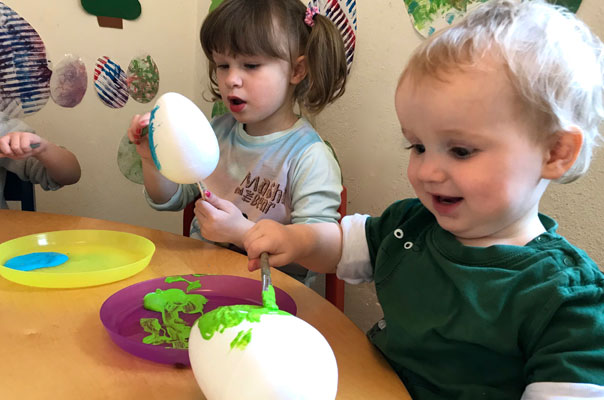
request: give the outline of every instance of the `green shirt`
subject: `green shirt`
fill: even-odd
[[[484,248],[464,246],[439,226],[431,214],[417,199],[396,202],[379,217],[367,219],[365,229],[377,294],[383,309],[385,323],[376,325],[369,333],[370,340],[381,350],[405,384],[414,399],[519,399],[528,384],[536,382],[566,382],[604,384],[604,276],[585,252],[573,246],[556,232],[557,223],[547,216],[539,215],[547,231],[524,246],[497,245]]]

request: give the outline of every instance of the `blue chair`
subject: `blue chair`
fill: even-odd
[[[325,298],[337,307],[340,311],[344,312],[345,288],[345,281],[338,279],[335,273],[326,274],[325,287]],[[186,206],[183,212],[183,236],[190,236],[190,227],[194,214],[195,201],[200,197],[198,197]],[[338,211],[342,217],[346,215],[347,191],[344,186],[341,195],[341,203]]]
[[[35,194],[34,185],[30,182],[21,180],[17,175],[7,170],[6,174],[6,178],[4,190],[4,196],[6,201],[17,201],[21,202],[21,210],[26,211],[36,211],[35,200]]]

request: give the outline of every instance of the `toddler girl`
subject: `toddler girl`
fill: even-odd
[[[221,99],[230,112],[211,121],[220,146],[220,159],[216,170],[204,182],[210,190],[206,201],[200,200],[196,204],[191,236],[218,242],[226,242],[241,248],[243,235],[260,219],[270,219],[286,224],[337,222],[342,187],[340,169],[333,155],[310,123],[296,112],[296,108],[314,115],[343,94],[346,80],[346,64],[343,40],[338,30],[329,19],[317,13],[315,8],[307,8],[298,0],[226,0],[208,15],[201,27],[201,44],[209,62],[209,76],[214,100]],[[164,178],[155,167],[150,156],[146,137],[140,137],[141,129],[148,124],[148,115],[133,117],[128,133],[143,160],[144,183],[149,204],[159,210],[181,210],[200,193],[195,185],[178,185]],[[306,275],[305,269],[291,272]]]

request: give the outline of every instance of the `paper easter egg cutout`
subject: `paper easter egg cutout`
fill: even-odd
[[[333,400],[337,395],[338,373],[336,359],[330,346],[323,336],[313,327],[301,319],[290,315],[279,315],[270,314],[261,316],[258,322],[244,321],[237,325],[217,332],[208,340],[202,336],[198,324],[202,317],[193,325],[189,340],[189,357],[195,377],[207,400],[230,400],[234,399],[259,400],[276,400],[287,399],[310,400]],[[247,334],[249,341],[243,347],[238,345]]]
[[[12,118],[18,118],[33,114],[45,106],[50,96],[49,84],[52,72],[49,68],[45,46],[37,31],[23,18],[2,2],[0,2],[0,111]]]
[[[94,86],[98,96],[102,103],[111,108],[122,108],[127,103],[129,96],[126,74],[119,64],[115,62],[107,56],[102,56],[97,59],[94,72]]]
[[[184,96],[177,93],[169,92],[159,98],[151,112],[149,127],[149,142],[152,158],[157,168],[163,176],[174,182],[182,184],[193,184],[201,181],[211,174],[216,167],[219,159],[219,146],[214,132],[209,122],[199,108],[190,100]]]

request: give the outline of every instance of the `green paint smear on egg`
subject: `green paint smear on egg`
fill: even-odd
[[[144,331],[150,334],[143,339],[143,343],[156,345],[167,344],[176,349],[184,349],[188,348],[188,341],[191,329],[179,315],[180,312],[190,314],[199,313],[203,314],[203,307],[208,301],[205,296],[198,294],[188,294],[180,289],[175,288],[171,288],[166,290],[158,289],[154,292],[149,293],[144,296],[143,303],[145,309],[161,313],[163,325],[155,318],[141,318],[140,323]]]
[[[254,323],[259,322],[263,315],[292,315],[284,311],[279,310],[276,304],[274,288],[272,284],[267,291],[263,293],[263,307],[254,305],[235,305],[219,307],[205,314],[198,320],[197,324],[203,339],[209,340],[213,337],[215,333],[223,333],[225,329],[235,327],[246,321]],[[235,349],[244,350],[251,341],[252,331],[251,328],[247,331],[239,331],[236,337],[230,344],[231,349]]]
[[[246,331],[239,331],[235,339],[230,343],[230,349],[237,348],[241,350],[245,349],[251,340],[251,334],[252,328],[251,328]]]
[[[262,296],[263,304],[264,308],[266,308],[270,310],[278,310],[278,307],[276,303],[275,291],[273,286],[269,285],[267,290],[262,292]]]

